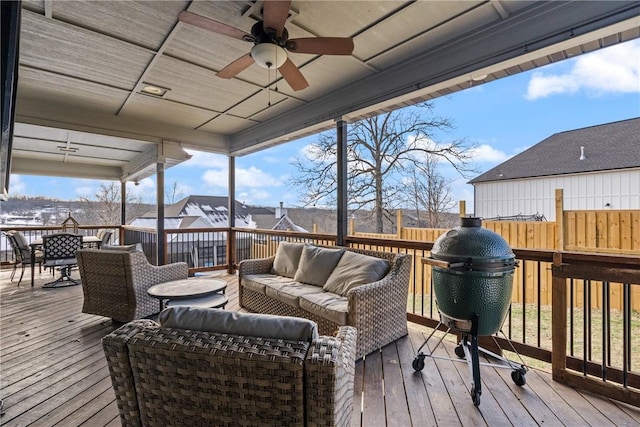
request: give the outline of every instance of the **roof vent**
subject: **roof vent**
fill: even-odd
[[[585,147],[583,146],[580,147],[581,152],[579,160],[585,160],[586,158],[585,151]]]

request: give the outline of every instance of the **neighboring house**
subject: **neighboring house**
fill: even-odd
[[[487,218],[521,215],[543,215],[549,221],[555,221],[555,189],[564,189],[564,210],[640,209],[640,117],[555,134],[470,181],[474,186],[474,211],[476,216]]]
[[[180,229],[194,229],[225,228],[229,227],[228,212],[228,196],[189,196],[173,204],[165,206],[165,219],[164,224],[165,230]],[[171,233],[167,234],[167,251],[170,255],[168,262],[185,261],[196,267],[207,267],[224,264],[226,260],[227,233],[223,231],[194,231],[192,232]],[[248,228],[253,229],[260,228],[308,232],[303,228],[298,226],[286,216],[286,211],[281,204],[279,208],[254,207],[235,201],[235,226],[241,228]],[[129,225],[135,227],[156,229],[156,211],[151,211],[141,217],[135,218]],[[240,237],[236,242],[236,251],[250,250],[250,237]]]

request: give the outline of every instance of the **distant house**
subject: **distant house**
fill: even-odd
[[[228,208],[228,196],[189,196],[173,204],[165,206],[165,219],[164,224],[165,230],[180,229],[193,229],[193,232],[170,233],[166,236],[168,253],[172,255],[168,262],[185,261],[196,267],[209,267],[226,263],[227,232],[218,231],[200,231],[196,229],[225,228],[229,227]],[[241,228],[256,228],[288,230],[307,232],[304,228],[298,226],[286,216],[286,211],[281,204],[279,208],[254,207],[235,201],[235,226]],[[129,226],[145,228],[156,228],[156,211],[151,211],[146,214],[131,221]],[[236,251],[249,251],[250,237],[241,237],[236,240]]]
[[[548,220],[555,220],[555,189],[563,189],[565,210],[640,209],[640,118],[626,120],[558,133],[548,138],[470,181],[474,186],[474,211],[476,216],[488,218],[522,215],[543,215]]]

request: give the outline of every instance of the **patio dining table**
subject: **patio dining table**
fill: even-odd
[[[43,244],[42,238],[39,238],[32,241],[29,245],[31,249],[31,287],[34,287],[35,273],[35,258],[36,250],[42,248]],[[82,243],[83,247],[101,247],[102,240],[96,236],[82,236]]]

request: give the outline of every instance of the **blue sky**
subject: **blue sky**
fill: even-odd
[[[438,139],[444,141],[462,138],[478,146],[474,153],[474,164],[481,173],[493,167],[529,147],[556,133],[640,116],[640,40],[635,40],[510,77],[479,85],[434,101],[436,115],[451,118],[456,128],[449,133],[439,135]],[[275,206],[281,201],[288,206],[301,206],[300,198],[289,184],[296,174],[290,160],[301,153],[315,137],[309,137],[236,159],[236,198],[250,205]],[[227,195],[227,157],[209,153],[193,152],[193,159],[169,169],[165,172],[165,184],[169,186],[176,182],[181,195]],[[19,175],[11,176],[11,195],[47,196],[61,199],[92,198],[102,181]],[[443,165],[439,173],[453,180],[451,187],[454,200],[467,200],[467,206],[473,206],[473,188],[468,181]],[[131,185],[128,190],[150,204],[155,202],[155,180],[149,177],[136,186]]]

